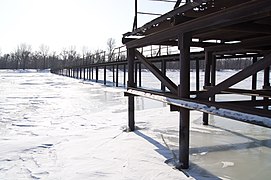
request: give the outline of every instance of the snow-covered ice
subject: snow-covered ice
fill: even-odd
[[[271,165],[271,131],[268,129],[212,116],[210,122],[210,126],[201,126],[201,112],[191,111],[191,126],[190,169],[184,173],[175,169],[171,164],[174,154],[178,155],[178,113],[169,111],[169,107],[165,104],[140,97],[136,97],[136,121],[137,131],[128,133],[125,131],[127,123],[127,99],[123,96],[124,89],[108,87],[88,81],[83,81],[55,75],[46,72],[22,71],[1,70],[0,75],[0,169],[0,179],[147,179],[268,179],[271,175],[270,169]],[[148,80],[148,72],[144,72],[142,77]],[[174,79],[176,72],[167,72]],[[231,71],[223,73],[235,73]],[[149,81],[154,82],[150,77]]]

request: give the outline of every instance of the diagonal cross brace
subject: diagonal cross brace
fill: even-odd
[[[177,2],[175,4],[174,9],[178,8],[180,5],[182,1],[183,0],[177,0]]]
[[[271,53],[265,56],[265,57],[253,64],[249,66],[227,79],[213,87],[209,89],[205,92],[198,94],[197,98],[203,98],[210,97],[222,91],[227,89],[231,86],[245,79],[263,69],[271,65]]]
[[[135,56],[152,72],[168,89],[174,94],[177,95],[178,93],[178,88],[175,83],[174,83],[166,76],[155,66],[143,56],[140,52],[136,50],[135,52]]]

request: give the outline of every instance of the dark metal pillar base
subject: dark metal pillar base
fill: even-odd
[[[179,152],[179,158],[180,168],[183,169],[188,169],[189,167],[189,128],[190,130],[189,123],[189,118],[190,118],[189,114],[189,110],[187,109],[181,108],[180,113],[180,119],[179,136],[179,145],[180,143]]]
[[[129,131],[134,131],[135,129],[135,120],[134,116],[135,118],[134,111],[134,96],[129,95],[128,98],[128,123]]]
[[[181,98],[189,98],[190,96],[190,48],[191,38],[190,34],[181,34],[179,37],[180,60],[180,76],[179,97]],[[190,127],[189,129],[190,120],[189,109],[184,108],[180,108],[179,132],[179,158],[180,168],[185,169],[189,168],[189,135]]]
[[[203,113],[203,125],[209,125],[209,121],[208,123],[209,119],[209,114],[207,113]]]
[[[129,49],[127,50],[128,64],[128,81],[127,88],[132,87],[136,87],[135,82],[134,65],[135,53],[135,49]],[[129,131],[134,131],[135,129],[135,108],[134,97],[133,95],[129,95],[128,98],[128,125]]]

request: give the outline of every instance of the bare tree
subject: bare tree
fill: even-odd
[[[111,61],[113,61],[113,52],[116,45],[115,39],[111,38],[110,37],[107,41],[107,47],[108,55],[108,59],[109,63]]]
[[[75,62],[78,56],[77,54],[76,47],[77,46],[70,46],[68,49],[68,59],[72,64],[77,63]]]
[[[41,44],[39,48],[40,50],[41,55],[43,59],[43,69],[47,69],[45,68],[49,66],[46,66],[46,59],[48,56],[49,50],[49,46],[42,44]]]
[[[1,69],[6,69],[8,64],[8,62],[9,54],[5,54],[2,56],[0,56],[0,65]]]
[[[66,48],[63,48],[60,54],[61,58],[62,56],[62,60],[65,60],[63,61],[67,60],[68,54],[68,50],[67,52]]]
[[[26,64],[29,59],[29,56],[31,52],[31,46],[24,43],[20,44],[17,48],[15,52],[15,54],[17,58],[17,68],[21,68],[20,67],[23,69],[27,68],[26,67]],[[22,68],[21,66],[19,65],[22,65]]]
[[[49,56],[49,67],[52,68],[63,68],[62,63],[64,61],[60,61],[59,59],[59,55],[57,55],[56,51],[53,51]]]
[[[82,50],[82,56],[83,62],[85,65],[93,63],[92,60],[93,62],[93,56],[94,56],[91,51],[92,50],[89,50],[85,45]]]
[[[98,49],[94,51],[94,56],[93,63],[99,63],[104,62],[105,58],[105,51],[99,50],[101,49]]]
[[[66,48],[63,48],[60,54],[61,58],[63,61],[63,66],[67,66],[68,64],[67,65],[68,61],[67,63],[68,55],[68,50],[67,52]]]
[[[87,64],[88,56],[90,53],[90,52],[86,46],[83,46],[82,49],[82,58],[83,64]]]
[[[41,63],[42,62],[40,62],[42,57],[41,56],[41,52],[37,51],[34,52],[33,53],[32,51],[31,56],[34,62],[34,65],[35,69],[41,69],[41,65],[40,67]]]

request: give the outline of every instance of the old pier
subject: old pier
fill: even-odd
[[[140,27],[137,27],[137,0],[135,0],[135,19],[132,32],[128,32],[123,35],[123,42],[127,50],[120,51],[116,55],[121,58],[120,52],[127,54],[127,59],[116,58],[117,61],[74,66],[68,66],[62,69],[54,69],[52,72],[73,77],[85,79],[99,79],[98,74],[100,68],[104,70],[103,81],[106,85],[106,69],[109,68],[114,72],[112,81],[118,87],[120,81],[127,86],[128,106],[128,124],[131,131],[135,131],[135,107],[134,96],[141,96],[165,102],[171,106],[171,111],[179,111],[179,158],[180,168],[189,168],[189,110],[195,110],[203,112],[203,124],[208,126],[208,113],[269,128],[271,127],[271,114],[270,110],[271,102],[270,74],[271,56],[271,4],[269,0],[201,0],[187,1],[176,0],[173,9]],[[252,59],[253,63],[230,77],[225,77],[224,81],[216,83],[216,64],[219,59],[229,60],[237,57],[247,57]],[[157,90],[141,88],[141,67],[148,70],[161,81],[161,89]],[[176,84],[169,79],[166,73],[167,63],[173,61],[178,62],[180,84]],[[190,91],[190,71],[191,61],[195,61],[196,73],[196,91]],[[249,77],[251,77],[251,89],[239,89],[231,87]],[[249,100],[236,99],[229,100],[217,99],[221,94],[238,95],[248,96]],[[199,67],[200,61],[205,63],[204,78],[204,85],[200,88],[199,77]],[[154,46],[158,48],[154,56],[147,56],[144,48]],[[178,51],[174,53],[162,53],[161,48],[175,47]],[[261,85],[257,78],[257,74],[260,70],[264,72],[264,77]],[[122,80],[118,79],[118,73],[120,68],[124,73],[128,71],[128,78],[124,75]],[[200,48],[198,52],[191,52],[192,47]],[[158,63],[161,66],[154,65]]]

